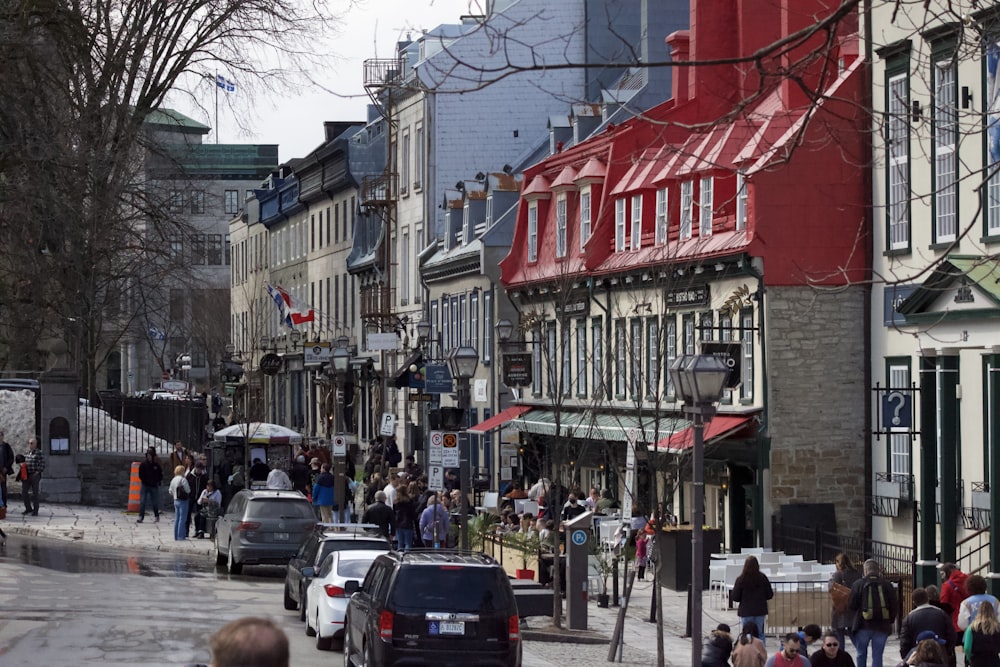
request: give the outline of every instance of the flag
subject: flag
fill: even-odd
[[[227,92],[235,92],[235,83],[227,79],[221,75],[217,75],[217,87],[221,88]]]
[[[315,321],[315,311],[310,305],[296,299],[281,287],[268,284],[267,291],[278,307],[283,321],[288,327],[294,329],[296,325]]]
[[[154,327],[150,327],[148,331],[149,337],[153,340],[165,340],[165,333]]]

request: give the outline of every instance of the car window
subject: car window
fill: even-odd
[[[388,543],[384,540],[366,540],[327,540],[322,543],[321,554],[319,560],[321,561],[328,555],[336,551],[377,550],[388,550]]]
[[[372,565],[373,559],[369,557],[359,559],[340,557],[337,567],[337,574],[347,579],[355,579],[360,580],[364,578]],[[323,564],[332,563],[333,557],[329,557]]]
[[[325,557],[317,572],[316,577],[321,579],[327,576],[331,571],[334,558],[332,555]]]
[[[402,583],[394,588],[392,595],[393,606],[398,609],[429,609],[459,612],[482,612],[506,609],[513,605],[509,583],[504,580],[506,576],[501,569],[492,567],[464,567],[452,565],[414,567],[397,579]]]
[[[369,574],[364,583],[364,588],[369,594],[376,605],[382,606],[387,596],[386,595],[391,572],[391,566],[383,562],[376,561],[369,571]]]
[[[309,503],[294,499],[284,499],[269,498],[252,501],[247,512],[247,517],[257,519],[303,519],[314,518],[314,513]]]

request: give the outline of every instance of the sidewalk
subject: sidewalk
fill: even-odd
[[[62,504],[41,504],[38,517],[22,515],[19,505],[12,505],[0,527],[7,533],[99,545],[116,548],[144,549],[212,558],[215,549],[211,540],[190,538],[179,542],[173,539],[173,512],[161,512],[160,523],[154,523],[152,515],[148,513],[143,524],[137,524],[137,515],[114,509]],[[625,662],[656,655],[656,624],[649,622],[653,584],[647,572],[647,581],[635,581],[625,620],[623,653]],[[593,601],[588,604],[588,631],[552,631],[549,617],[533,617],[528,619],[525,636],[528,641],[566,642],[575,644],[600,642],[607,648],[618,619],[619,607],[601,608]],[[687,594],[662,588],[664,623],[663,642],[667,665],[686,665],[690,663],[690,640],[685,637]],[[735,610],[721,610],[720,599],[705,592],[703,599],[703,630],[706,635],[720,623],[729,624],[735,637],[740,626]],[[892,635],[886,648],[886,664],[897,663],[898,637]],[[780,646],[774,636],[768,636],[767,651],[772,654]],[[807,619],[802,623],[817,622],[826,619]],[[563,626],[567,626],[564,603]],[[810,648],[817,651],[818,644]]]

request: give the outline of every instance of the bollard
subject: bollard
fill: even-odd
[[[140,464],[134,461],[131,465],[130,481],[126,513],[133,514],[138,514],[140,507],[141,484],[138,473]]]

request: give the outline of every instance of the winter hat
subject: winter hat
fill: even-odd
[[[726,633],[730,633],[731,629],[729,625],[724,623],[720,623],[717,627],[716,630]]]
[[[916,640],[918,643],[922,641],[930,639],[935,641],[941,645],[946,645],[947,641],[939,636],[931,630],[926,630],[921,632],[917,635]]]
[[[320,465],[320,461],[319,459],[315,457],[311,459],[310,464],[312,466],[318,466]]]
[[[306,458],[305,456],[300,454],[300,455],[297,456],[297,462],[304,463],[306,462]]]

